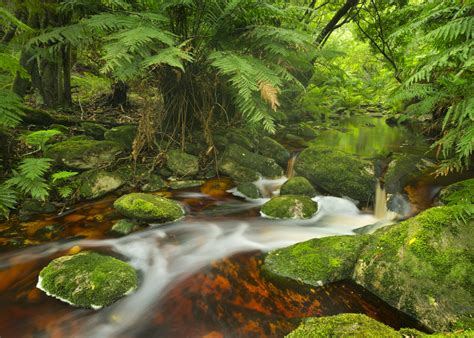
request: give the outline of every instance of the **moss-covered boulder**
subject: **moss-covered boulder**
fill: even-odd
[[[136,289],[138,285],[138,279],[137,272],[128,264],[112,257],[90,252],[82,252],[75,255],[63,256],[53,260],[44,268],[40,271],[37,287],[45,292],[49,295],[75,306],[96,309],[110,305],[119,299]]]
[[[316,189],[312,186],[311,182],[304,177],[295,177],[291,178],[283,184],[280,190],[280,195],[303,195],[311,197],[314,197],[317,193]]]
[[[392,328],[381,323],[363,314],[351,314],[341,314],[333,316],[319,317],[315,317],[304,319],[298,328],[293,331],[286,336],[288,338],[297,338],[324,337],[341,338],[345,337],[360,338],[377,338],[381,337],[390,338],[400,338],[404,336]]]
[[[206,182],[203,180],[181,180],[177,181],[170,181],[168,185],[170,188],[175,190],[182,189],[186,189],[191,188],[198,187],[204,184]]]
[[[236,144],[250,151],[254,151],[255,147],[254,143],[249,136],[244,134],[242,131],[238,130],[239,131],[234,131],[226,134],[226,137],[228,141],[228,143],[231,143]]]
[[[104,137],[106,140],[115,142],[120,144],[124,146],[126,150],[131,150],[138,130],[136,126],[130,125],[115,127],[109,130],[104,133]]]
[[[163,189],[167,187],[168,186],[167,182],[163,180],[160,176],[151,174],[144,178],[141,189],[144,192],[155,192]]]
[[[362,235],[358,236],[337,236],[314,239],[296,244],[289,247],[275,250],[268,253],[265,257],[262,269],[267,277],[276,281],[288,279],[314,286],[320,286],[329,283],[352,278],[351,277],[360,252],[369,239],[368,235]]]
[[[398,192],[403,192],[405,187],[411,183],[413,183],[423,175],[423,164],[421,156],[409,154],[402,154],[396,156],[390,163],[384,177],[384,185],[386,190],[390,195]]]
[[[289,151],[282,145],[270,137],[264,136],[260,140],[257,146],[259,153],[266,157],[274,159],[278,164],[284,168],[286,168],[290,157]]]
[[[442,203],[447,205],[466,204],[474,204],[474,178],[455,183],[448,186],[442,189],[439,194],[439,199]]]
[[[123,152],[123,148],[119,143],[107,141],[83,140],[68,140],[63,142],[57,143],[47,148],[45,152],[45,157],[52,158],[59,164],[69,168],[81,170],[94,169],[100,167],[105,167],[111,164],[115,161],[119,154]]]
[[[84,130],[84,134],[91,137],[96,140],[102,140],[104,139],[104,135],[107,130],[105,127],[98,123],[92,122],[83,122],[80,124],[82,129]]]
[[[474,312],[474,240],[474,222],[472,218],[468,224],[456,221],[462,208],[459,206],[446,206],[428,209],[412,219],[376,231],[369,243],[362,251],[355,269],[354,276],[355,281],[398,309],[413,316],[429,327],[439,331],[448,331],[452,324],[464,316],[470,317]]]
[[[193,176],[197,174],[199,170],[199,161],[197,157],[193,155],[183,152],[179,150],[173,150],[169,152],[168,151],[167,167],[171,170],[174,175],[181,177],[189,176]]]
[[[123,236],[131,233],[139,228],[139,222],[135,220],[125,219],[120,219],[114,223],[111,229],[111,232],[115,234]]]
[[[33,216],[41,214],[52,213],[57,209],[53,204],[48,201],[44,202],[33,199],[28,199],[23,201],[19,210],[19,219],[22,221],[26,221],[30,220]]]
[[[261,209],[261,213],[268,218],[285,219],[307,219],[312,217],[318,210],[318,204],[306,196],[286,195],[272,198],[272,199],[264,204]]]
[[[184,210],[178,203],[172,200],[150,194],[138,193],[131,193],[121,197],[114,202],[114,207],[123,215],[130,218],[148,221],[154,221],[162,223],[178,220],[184,216]]]
[[[101,197],[116,190],[125,184],[125,181],[122,175],[116,172],[110,172],[103,170],[91,170],[83,173],[78,177],[79,183],[79,192],[81,197],[85,199],[92,199]]]
[[[336,150],[317,146],[313,146],[304,150],[298,157],[295,164],[295,169],[297,174],[306,178],[314,185],[323,189],[329,193],[336,196],[346,196],[361,202],[370,201],[373,195],[376,180],[374,175],[372,163],[358,158],[349,154]]]
[[[239,145],[235,144],[230,144],[226,149],[219,163],[219,170],[223,173],[229,176],[237,183],[243,183],[255,181],[261,176],[271,178],[281,177],[283,174],[283,170],[273,159],[251,152]]]
[[[262,197],[260,191],[256,185],[250,182],[248,183],[243,183],[237,186],[236,189],[239,193],[246,197],[250,199],[257,199]]]

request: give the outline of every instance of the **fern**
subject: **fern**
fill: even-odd
[[[24,114],[22,109],[23,107],[21,99],[16,95],[8,90],[0,89],[0,127],[13,128],[20,124],[21,121]]]
[[[47,172],[51,167],[53,160],[46,158],[26,158],[21,161],[17,171],[14,171],[14,176],[7,181],[7,185],[15,187],[25,194],[31,195],[32,198],[43,201],[46,200],[49,195],[50,186],[49,185],[44,177]]]
[[[10,210],[15,208],[17,201],[16,195],[14,190],[12,190],[9,186],[4,184],[0,184],[0,216],[3,216],[4,218],[8,218],[10,213]]]
[[[54,173],[51,177],[53,183],[56,183],[67,180],[79,174],[77,173],[79,172],[63,171],[62,171]]]
[[[48,130],[43,130],[32,132],[23,137],[25,143],[31,146],[36,146],[41,150],[43,150],[47,142],[49,141],[56,136],[60,135],[63,133],[62,132],[56,129],[52,129]]]

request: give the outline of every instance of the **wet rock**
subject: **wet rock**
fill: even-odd
[[[203,180],[181,180],[179,181],[170,181],[168,185],[169,185],[170,188],[176,190],[181,189],[185,189],[189,188],[198,187],[204,184],[206,182]]]
[[[474,262],[472,255],[474,251],[474,221],[471,216],[467,224],[457,221],[461,211],[459,206],[445,206],[426,210],[417,216],[401,223],[382,228],[374,233],[369,243],[361,252],[354,273],[355,281],[391,305],[416,318],[429,327],[441,331],[449,330],[452,324],[464,316],[470,316],[474,311],[474,281],[472,277]]]
[[[289,151],[282,145],[270,137],[265,136],[260,139],[258,146],[258,152],[264,156],[274,159],[278,164],[284,168],[287,166],[290,155]]]
[[[272,198],[272,199],[264,204],[261,209],[261,213],[265,216],[270,218],[285,219],[304,219],[311,218],[317,211],[318,207],[317,203],[313,201],[307,196],[286,195]]]
[[[254,142],[247,136],[242,133],[243,132],[233,131],[235,132],[228,133],[226,136],[228,143],[233,144],[231,143],[236,144],[250,151],[252,151],[255,149]]]
[[[52,213],[57,209],[52,203],[48,202],[44,202],[33,199],[28,199],[23,202],[19,211],[19,219],[22,221],[27,221],[36,215],[43,214]]]
[[[199,161],[197,157],[193,155],[188,154],[179,150],[173,150],[168,153],[167,166],[171,171],[175,175],[180,177],[193,176],[197,174],[199,170]]]
[[[92,252],[82,252],[75,255],[63,256],[53,260],[46,267],[42,269],[40,273],[37,287],[51,296],[78,307],[98,309],[110,305],[119,299],[133,291],[138,287],[138,279],[137,272],[128,264],[112,257]]]
[[[314,129],[314,128],[303,122],[300,123],[296,125],[293,125],[287,128],[286,132],[293,135],[306,139],[311,139],[315,138],[318,134],[318,131]]]
[[[255,181],[261,176],[271,178],[281,177],[283,174],[283,170],[273,159],[251,152],[244,148],[236,144],[230,144],[226,149],[219,163],[219,170],[223,173],[229,176],[237,183],[243,183]]]
[[[359,236],[337,236],[314,239],[304,242],[298,243],[292,246],[272,251],[265,256],[264,263],[262,268],[268,278],[278,281],[292,280],[314,286],[320,286],[329,283],[352,278],[351,277],[360,252],[369,239],[368,235],[361,235]]]
[[[304,177],[295,177],[291,178],[283,184],[280,190],[280,195],[303,195],[311,197],[314,197],[317,193],[315,189],[309,181]]]
[[[137,221],[133,220],[125,219],[121,219],[114,223],[114,224],[111,229],[111,232],[122,236],[127,235],[135,231],[139,228],[139,224]]]
[[[132,150],[133,143],[137,133],[137,127],[132,125],[128,125],[126,126],[122,126],[113,128],[105,132],[104,136],[105,140],[112,141],[120,144],[124,146],[128,150]]]
[[[256,185],[252,183],[245,183],[238,185],[235,189],[244,196],[250,199],[257,199],[262,197],[260,191]]]
[[[83,122],[80,124],[84,132],[84,134],[91,137],[96,140],[103,140],[105,132],[107,132],[107,129],[100,124],[92,122]]]
[[[381,323],[363,314],[338,314],[340,315],[321,317],[315,317],[304,319],[298,328],[291,332],[285,337],[292,338],[325,337],[374,337],[399,338],[403,337],[401,333],[396,331],[392,328]],[[410,333],[416,332],[421,333],[415,330]]]
[[[455,183],[448,186],[442,189],[439,194],[439,199],[442,203],[447,205],[466,204],[474,204],[474,178]]]
[[[92,199],[101,197],[116,190],[125,184],[124,177],[120,174],[116,172],[108,172],[104,170],[93,170],[82,173],[78,178],[80,183],[79,188],[79,192],[81,197],[85,199]]]
[[[145,178],[141,190],[144,192],[154,192],[159,191],[167,187],[167,183],[160,176],[156,175],[149,175],[149,177]]]
[[[54,240],[59,239],[61,235],[64,230],[64,226],[63,226],[59,224],[51,224],[39,229],[35,232],[34,236],[41,239],[42,240]]]
[[[123,152],[123,147],[119,144],[115,142],[105,141],[83,140],[68,140],[63,142],[57,143],[46,149],[45,153],[45,157],[52,158],[59,164],[69,168],[81,170],[94,169],[98,167],[105,167],[114,162],[119,154]]]
[[[298,175],[305,177],[313,184],[323,189],[334,196],[349,197],[360,202],[365,202],[371,200],[374,193],[375,181],[372,163],[358,158],[349,154],[336,150],[323,147],[314,146],[304,150],[298,157],[295,164],[295,169]]]
[[[397,155],[395,159],[391,161],[384,177],[385,188],[388,194],[393,194],[399,192],[403,192],[406,186],[414,182],[424,174],[422,159],[419,155],[403,154],[401,155]]]
[[[121,197],[114,202],[114,207],[123,215],[130,218],[148,221],[154,221],[162,223],[178,220],[184,216],[184,210],[178,203],[172,200],[162,197],[155,196],[151,194],[137,193],[131,193]]]

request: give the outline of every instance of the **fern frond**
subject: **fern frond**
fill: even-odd
[[[10,210],[14,209],[17,202],[17,197],[15,191],[9,187],[10,186],[4,184],[0,184],[0,216],[4,216],[3,217],[8,219],[10,212]]]
[[[60,181],[64,181],[69,179],[73,177],[78,175],[78,172],[66,171],[59,171],[61,172],[57,172],[51,175],[52,181],[54,183],[56,183]]]
[[[20,175],[28,179],[34,180],[40,178],[42,178],[45,174],[50,168],[54,160],[47,158],[26,158],[21,161],[19,167]]]
[[[0,89],[0,127],[14,128],[21,122],[23,115],[24,117],[23,106],[20,97],[9,91],[8,90]]]
[[[45,130],[35,131],[28,134],[23,137],[23,141],[24,140],[26,144],[39,147],[39,149],[43,149],[46,143],[52,139],[54,137],[62,134],[62,132],[56,129],[51,129],[49,130]]]

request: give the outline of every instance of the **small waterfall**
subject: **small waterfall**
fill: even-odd
[[[376,184],[375,202],[374,211],[375,217],[379,219],[385,219],[387,216],[387,194],[380,180],[378,180]]]
[[[287,168],[286,178],[287,177],[289,179],[293,177],[294,177],[294,166],[296,159],[298,155],[298,153],[293,153],[288,161]]]

